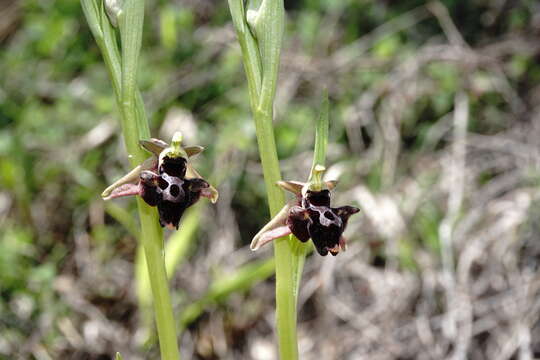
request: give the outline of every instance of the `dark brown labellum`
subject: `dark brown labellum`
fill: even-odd
[[[304,207],[298,206],[293,206],[289,211],[289,215],[286,222],[287,225],[291,231],[299,240],[303,242],[307,242],[311,237],[308,230],[308,226],[310,221],[309,216]]]
[[[170,176],[166,179],[172,180],[168,187],[164,190],[162,190],[161,197],[158,202],[157,205],[160,216],[160,224],[163,226],[174,227],[178,230],[179,222],[185,210],[199,200],[202,190],[209,187],[209,185],[205,180],[197,178],[193,179],[183,179],[183,180]]]
[[[342,244],[341,238],[347,224],[348,218],[353,214],[359,212],[358,208],[350,206],[335,208],[330,208],[330,194],[329,190],[315,191],[308,190],[305,195],[298,199],[298,205],[292,206],[289,212],[286,223],[290,230],[300,241],[304,242],[311,238],[319,254],[325,256],[330,252],[333,256],[337,255]]]
[[[141,189],[140,194],[146,203],[151,206],[157,206],[160,218],[161,227],[178,228],[181,217],[187,208],[199,200],[202,190],[208,188],[209,184],[204,180],[199,178],[185,179],[186,169],[186,159],[181,157],[173,158],[165,156],[158,168],[159,175],[149,171],[143,171],[140,176]]]
[[[158,176],[150,171],[142,171],[140,177],[140,195],[147,204],[151,206],[156,206],[159,200],[160,196],[157,189]]]

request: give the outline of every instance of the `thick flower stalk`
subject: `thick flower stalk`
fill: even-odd
[[[281,47],[284,29],[285,13],[283,0],[228,0],[231,15],[242,52],[244,66],[248,84],[250,103],[256,128],[257,139],[271,216],[275,216],[285,203],[284,193],[276,184],[281,178],[273,129],[273,107],[279,68]],[[290,360],[298,359],[298,351],[296,329],[296,313],[297,295],[305,254],[305,247],[296,245],[293,239],[282,238],[274,243],[276,279],[276,319],[280,358]]]
[[[109,75],[116,100],[121,114],[120,121],[127,152],[130,156],[131,165],[138,167],[145,163],[146,153],[139,146],[139,140],[149,138],[150,133],[143,102],[137,87],[138,62],[141,45],[144,17],[144,0],[81,0],[81,5],[91,31],[101,52]],[[157,330],[162,359],[171,360],[178,360],[180,356],[177,341],[176,331],[163,254],[163,239],[157,212],[142,199],[138,197],[137,202],[141,228],[141,242],[143,246],[151,288]]]

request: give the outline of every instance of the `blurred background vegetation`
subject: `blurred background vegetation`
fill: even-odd
[[[360,206],[362,213],[352,218],[348,230],[349,250],[334,258],[308,257],[299,300],[299,340],[302,359],[529,359],[540,356],[540,220],[540,3],[532,0],[483,0],[461,1],[285,0],[288,18],[276,104],[275,132],[284,179],[303,180],[309,171],[315,120],[323,88],[328,87],[331,103],[328,177],[341,179],[334,203]],[[138,230],[135,203],[128,200],[103,203],[99,193],[129,168],[118,125],[118,111],[102,60],[84,19],[78,0],[5,0],[0,2],[0,359],[111,359],[117,350],[127,359],[154,359],[158,353],[145,309],[145,286],[138,298],[134,279]],[[200,172],[219,187],[221,197],[216,207],[202,201],[186,215],[178,233],[167,232],[173,300],[181,332],[181,351],[187,359],[276,359],[273,323],[274,289],[270,248],[251,254],[248,241],[269,218],[241,59],[226,2],[210,0],[148,1],[139,79],[154,136],[169,139],[175,130],[184,131],[186,142],[207,147],[195,161]]]

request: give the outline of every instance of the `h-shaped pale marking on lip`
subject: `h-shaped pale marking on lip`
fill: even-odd
[[[251,250],[256,250],[275,239],[291,234],[293,228],[288,227],[293,225],[289,224],[289,220],[296,218],[291,213],[293,208],[298,208],[303,215],[305,220],[309,220],[309,224],[313,224],[313,220],[308,214],[306,205],[296,206],[294,201],[288,203],[254,236],[250,245]],[[292,181],[278,181],[276,184],[282,188],[296,195],[296,202],[300,199],[309,199],[311,193],[319,193],[325,191],[332,191],[336,186],[338,181],[323,181],[322,177],[325,171],[325,167],[317,164],[313,169],[308,182]],[[334,209],[329,206],[317,206],[309,203],[309,209],[318,212],[318,225],[328,228],[334,224],[343,231],[346,219],[359,210],[351,212],[345,219],[340,218],[354,208],[348,206]],[[338,240],[334,246],[330,247],[326,246],[324,250],[335,255],[341,250],[345,252],[347,247],[345,238],[341,233]],[[331,214],[331,218],[326,215],[329,210]]]
[[[130,183],[138,183],[141,171],[151,170],[155,170],[161,162],[164,156],[169,156],[176,157],[181,156],[187,159],[200,153],[205,149],[201,146],[194,146],[182,147],[182,143],[183,137],[180,131],[174,133],[170,146],[165,141],[154,138],[139,141],[140,146],[154,155],[133,169],[127,174],[106,188],[101,195],[104,200],[108,200],[122,196],[134,195],[137,188],[129,185],[136,185]],[[211,185],[208,188],[201,191],[201,196],[205,197],[210,199],[212,203],[216,203],[219,197],[218,191]],[[186,178],[203,178],[193,167],[188,160],[186,168]],[[122,191],[115,191],[119,187],[123,187]],[[116,196],[113,192],[117,193]]]

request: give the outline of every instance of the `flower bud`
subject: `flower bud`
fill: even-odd
[[[118,27],[118,19],[122,13],[123,4],[123,0],[105,0],[104,3],[105,5],[105,9],[110,22],[114,27]]]

